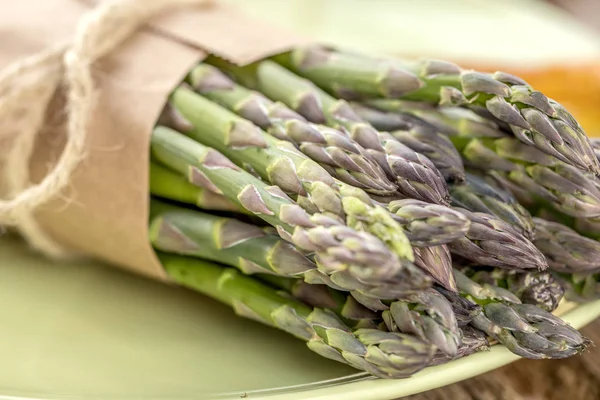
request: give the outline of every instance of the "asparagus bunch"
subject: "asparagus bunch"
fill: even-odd
[[[400,262],[397,253],[388,248],[385,244],[368,233],[355,231],[338,220],[322,214],[309,214],[289,198],[277,186],[269,186],[234,164],[220,153],[168,128],[158,127],[153,131],[151,147],[154,158],[170,168],[186,176],[191,183],[204,187],[208,187],[224,196],[230,201],[259,217],[277,229],[279,235],[302,250],[315,253],[316,264],[323,283],[348,290],[359,290],[371,296],[397,297],[410,285],[414,291],[431,286],[431,280],[410,263]],[[357,207],[361,207],[365,204],[359,201]]]
[[[310,307],[287,296],[282,296],[275,290],[264,284],[233,269],[227,268],[205,261],[160,253],[159,257],[169,276],[178,283],[214,298],[232,307],[237,314],[277,328],[305,341],[311,350],[324,357],[347,364],[376,376],[384,378],[401,378],[410,376],[430,364],[435,351],[434,347],[413,336],[372,329],[351,329],[331,311]]]
[[[191,124],[185,133],[205,145],[218,150],[239,166],[255,173],[264,180],[278,187],[286,193],[295,196],[295,201],[311,214],[323,213],[353,228],[369,232],[385,242],[402,262],[410,263],[414,257],[408,241],[401,228],[383,208],[365,203],[355,196],[356,191],[360,197],[364,193],[360,189],[347,186],[340,188],[328,172],[312,160],[301,153],[290,143],[278,140],[265,133],[251,123],[184,87],[175,89],[171,97],[171,106]],[[344,188],[350,193],[345,193]]]
[[[312,47],[297,49],[277,57],[277,61],[341,98],[397,98],[443,105],[456,105],[468,107],[498,123],[524,144],[534,147],[574,168],[595,174],[600,174],[600,164],[596,158],[585,132],[573,117],[559,104],[530,87],[526,82],[515,76],[501,72],[491,74],[462,70],[459,66],[446,62],[434,60],[422,60],[414,63],[379,59],[361,55],[344,53],[329,49]]]
[[[392,314],[384,318],[391,331],[416,334],[422,339],[430,342],[445,353],[454,356],[459,344],[458,327],[450,305],[445,298],[433,291],[410,293],[410,285],[400,301],[383,302],[355,292],[353,297],[334,292],[319,284],[321,280],[316,264],[290,244],[262,228],[233,219],[180,208],[153,200],[151,206],[150,241],[155,249],[165,252],[201,258],[236,267],[245,274],[265,274],[264,279],[286,290],[295,297],[310,305],[322,307],[326,305],[344,318],[354,320],[375,319],[373,311],[389,310]],[[296,282],[281,279],[281,277],[302,278]],[[398,290],[401,286],[407,283],[399,283]]]
[[[529,208],[541,202],[549,204],[565,214],[577,217],[596,217],[600,215],[600,181],[595,175],[581,170],[530,145],[525,144],[501,129],[498,125],[468,110],[453,107],[437,109],[405,102],[392,102],[387,100],[388,104],[376,103],[379,108],[397,109],[417,115],[431,123],[435,123],[439,130],[446,132],[461,155],[466,166],[473,168],[492,176],[497,184],[511,192],[521,204]]]
[[[473,302],[482,305],[483,312],[473,318],[471,325],[502,343],[512,352],[523,357],[535,359],[552,358],[565,358],[579,353],[589,347],[590,341],[559,318],[531,304],[522,304],[518,297],[505,289],[488,284],[484,286],[478,284],[456,269],[455,276],[461,294]]]
[[[306,119],[283,104],[274,102],[259,93],[238,85],[215,67],[207,64],[200,64],[193,69],[188,78],[191,85],[199,93],[258,126],[276,138],[292,143],[303,153],[320,164],[340,180],[355,187],[380,195],[394,196],[397,191],[397,185],[388,179],[386,174],[359,143],[349,137],[346,131],[336,129],[321,125],[309,123]]]
[[[530,358],[562,358],[582,352],[590,342],[551,313],[563,298],[592,299],[597,293],[597,243],[566,227],[593,224],[600,215],[600,161],[578,123],[560,106],[515,77],[500,73],[490,75],[462,70],[453,64],[435,61],[412,63],[377,59],[320,48],[298,49],[242,68],[213,57],[194,68],[181,86],[175,88],[152,136],[150,240],[174,281],[231,305],[238,314],[278,328],[304,340],[316,353],[384,378],[408,377],[426,366],[445,362],[487,348],[489,338],[502,342],[514,353]],[[541,209],[550,207],[560,217],[555,223],[539,218]],[[175,206],[174,202],[186,204],[188,209]]]
[[[389,178],[397,185],[399,194],[407,198],[413,198],[437,204],[447,204],[448,193],[443,176],[426,156],[418,153],[396,140],[388,133],[378,131],[359,117],[345,101],[333,98],[317,87],[309,80],[303,79],[268,59],[246,67],[238,67],[217,59],[211,59],[211,63],[230,73],[246,86],[258,90],[272,100],[283,103],[313,123],[326,124],[337,129],[346,131],[348,135],[364,148],[386,173]]]

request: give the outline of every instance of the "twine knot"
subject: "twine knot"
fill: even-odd
[[[40,227],[33,217],[35,209],[56,196],[67,186],[74,171],[85,156],[85,146],[90,113],[94,104],[94,85],[91,69],[93,63],[116,48],[150,18],[177,7],[212,4],[212,0],[112,0],[103,2],[82,17],[70,42],[58,44],[39,53],[14,63],[0,72],[0,118],[2,129],[0,138],[7,136],[12,142],[8,152],[4,155],[4,164],[1,178],[6,184],[7,198],[0,200],[0,225],[16,227],[33,248],[51,257],[66,258],[70,253],[49,237]],[[46,109],[60,84],[66,88],[66,109],[68,118],[65,147],[54,167],[39,184],[32,185],[29,174],[29,162],[32,155],[36,138],[44,124]]]

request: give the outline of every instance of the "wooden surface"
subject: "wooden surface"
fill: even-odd
[[[397,400],[596,400],[600,399],[600,320],[596,320],[581,330],[583,334],[592,340],[598,347],[591,347],[587,353],[564,360],[546,360],[542,361],[522,360],[481,376],[429,392],[403,398]]]

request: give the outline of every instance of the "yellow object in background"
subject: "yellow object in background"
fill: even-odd
[[[528,71],[514,71],[536,88],[548,96],[563,104],[578,120],[590,137],[600,137],[600,59],[596,63],[562,66],[558,65],[543,69]]]

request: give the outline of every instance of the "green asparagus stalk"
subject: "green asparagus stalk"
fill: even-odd
[[[300,339],[307,341],[307,345],[311,350],[324,357],[347,364],[376,376],[384,378],[406,378],[430,364],[435,348],[413,336],[370,329],[351,329],[346,325],[331,311],[310,307],[289,297],[279,295],[277,291],[251,277],[245,276],[234,269],[227,268],[205,261],[160,253],[159,257],[169,276],[179,284],[209,296],[230,306],[240,316],[249,318],[284,331]]]
[[[362,202],[352,194],[346,195],[341,191],[332,177],[315,162],[296,150],[289,142],[281,141],[265,133],[248,121],[240,117],[184,87],[180,87],[174,91],[171,97],[171,104],[194,127],[185,133],[201,143],[220,151],[240,167],[245,167],[256,173],[264,180],[281,188],[285,192],[297,196],[297,202],[311,214],[318,212],[338,217],[340,221],[357,230],[363,230],[383,240],[396,254],[402,261],[411,262],[414,258],[410,244],[401,227],[383,208]]]
[[[445,245],[438,245],[426,247],[415,248],[415,264],[423,270],[427,272],[429,276],[433,278],[434,282],[451,291],[457,291],[456,285],[452,271],[452,260],[449,248]]]
[[[474,317],[471,325],[502,343],[512,352],[523,357],[532,359],[555,358],[566,358],[584,351],[589,346],[590,341],[559,318],[544,310],[531,304],[522,304],[518,298],[508,290],[490,285],[481,286],[459,271],[455,269],[456,281],[462,295],[469,300],[482,306],[484,312]]]
[[[392,302],[387,309],[382,312],[382,316],[389,331],[412,334],[423,340],[431,343],[444,354],[452,357],[456,356],[461,343],[459,327],[451,305],[443,296],[433,289],[427,289]]]
[[[524,272],[512,271],[496,268],[485,268],[477,266],[476,268],[469,267],[461,268],[461,272],[477,283],[485,287],[489,285],[503,288],[508,290],[516,296],[523,303],[528,304],[532,304],[546,311],[551,312],[557,308],[564,295],[564,290],[559,282],[548,272],[538,272],[530,271]]]
[[[410,285],[415,290],[430,287],[431,281],[421,270],[409,263],[404,263],[382,242],[368,233],[356,231],[334,219],[321,214],[309,214],[289,198],[277,187],[267,185],[240,168],[217,151],[166,127],[159,126],[152,132],[151,147],[154,158],[170,168],[186,176],[191,183],[210,188],[275,227],[282,238],[294,244],[303,251],[314,252],[317,266],[324,283],[349,290],[361,291],[370,296],[394,299]]]
[[[535,90],[520,78],[501,72],[490,74],[461,69],[458,65],[436,60],[424,60],[410,63],[397,60],[381,60],[354,54],[345,54],[324,48],[301,48],[280,56],[276,59],[289,68],[342,98],[372,97],[381,98],[401,98],[414,101],[422,101],[434,104],[467,106],[505,125],[517,139],[575,168],[600,175],[600,164],[595,157],[587,136],[579,124],[564,107]],[[400,82],[405,83],[410,81],[413,86],[413,91],[396,89]]]
[[[309,81],[301,78],[277,64],[268,60],[245,67],[240,67],[212,58],[210,62],[234,75],[236,79],[246,86],[258,90],[272,100],[282,102],[311,122],[319,124],[326,124],[335,128],[347,130],[348,134],[369,153],[398,187],[399,193],[406,198],[414,198],[437,204],[447,204],[448,193],[443,177],[431,161],[425,156],[414,151],[396,140],[387,133],[381,133],[360,118],[345,101],[333,98]]]
[[[428,157],[448,183],[459,183],[465,180],[465,172],[463,162],[460,155],[447,135],[438,130],[436,126],[413,114],[397,112],[386,112],[367,107],[359,103],[352,103],[352,107],[359,116],[380,131],[389,131],[392,137],[413,150]]]
[[[409,71],[397,62],[371,60],[356,54],[347,54],[320,47],[312,47],[308,48],[301,48],[273,57],[276,61],[309,79],[319,86],[328,90],[337,97],[349,99],[372,98],[397,98],[420,89],[425,85],[417,75]]]
[[[466,209],[475,212],[487,213],[495,216],[510,224],[528,239],[532,240],[535,236],[535,226],[532,220],[531,214],[521,205],[517,201],[509,192],[488,184],[480,177],[470,174],[466,174],[466,180],[464,184],[460,185],[450,185],[450,190],[452,201],[452,205]]]
[[[453,242],[448,245],[452,253],[472,261],[477,264],[516,270],[526,270],[530,269],[543,270],[548,267],[544,255],[536,248],[534,244],[517,231],[513,226],[498,218],[489,214],[472,212],[462,208],[454,208],[466,216],[471,222],[469,229],[464,237]]]
[[[470,227],[470,222],[468,218],[460,212],[448,207],[429,203],[413,199],[391,201],[387,207],[397,221],[402,225],[407,236],[413,246],[424,247],[435,246],[450,243],[464,236]]]
[[[150,221],[149,236],[150,242],[155,249],[166,252],[197,257],[235,267],[247,274],[261,273],[303,278],[310,281],[311,275],[319,274],[316,264],[303,254],[290,243],[257,226],[245,223],[234,219],[181,208],[152,199],[150,205]]]
[[[546,220],[541,218],[533,218],[537,234],[534,243],[545,256],[549,266],[552,270],[569,273],[600,272],[600,242],[585,237],[563,224]]]
[[[363,147],[348,136],[347,132],[320,125],[310,123],[303,117],[281,103],[276,103],[258,93],[237,84],[216,68],[207,64],[200,64],[191,71],[188,80],[197,92],[253,123],[278,139],[293,143],[299,150],[322,166],[343,182],[376,194],[393,196],[397,191],[397,186],[389,180],[384,171],[368,154]]]
[[[218,211],[229,211],[239,213],[246,212],[228,200],[223,196],[205,189],[192,185],[183,177],[163,166],[155,162],[151,162],[150,167],[150,193],[155,196],[195,205],[200,209]]]

